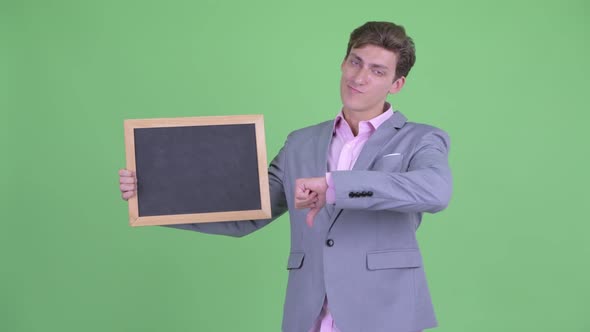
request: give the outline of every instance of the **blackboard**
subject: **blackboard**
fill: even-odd
[[[137,195],[129,200],[129,219],[132,226],[179,224],[184,223],[260,219],[270,218],[270,207],[263,122],[262,115],[242,115],[234,116],[124,120],[125,129],[127,168],[136,172],[137,182]]]

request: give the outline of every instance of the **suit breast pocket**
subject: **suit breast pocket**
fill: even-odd
[[[398,172],[402,171],[403,158],[403,154],[396,153],[398,154],[390,154],[379,157],[374,164],[372,170],[386,172]]]

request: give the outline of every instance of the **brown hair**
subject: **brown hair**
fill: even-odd
[[[352,48],[360,48],[366,45],[371,45],[378,46],[393,52],[397,55],[397,59],[396,72],[394,80],[402,76],[406,77],[414,64],[416,59],[415,52],[415,46],[412,38],[407,35],[403,26],[388,22],[377,22],[371,21],[355,29],[350,35],[346,56],[348,56]]]

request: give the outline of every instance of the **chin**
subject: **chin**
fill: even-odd
[[[367,105],[362,105],[361,103],[355,102],[348,100],[344,100],[346,99],[342,98],[342,103],[344,108],[350,111],[360,111],[367,107],[365,106]]]

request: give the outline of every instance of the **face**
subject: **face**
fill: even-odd
[[[360,48],[353,48],[341,66],[342,74],[340,86],[341,92],[341,98],[345,112],[362,112],[376,116],[382,112],[382,108],[388,94],[392,93],[397,93],[402,87],[405,82],[405,77],[400,77],[394,83],[395,70],[397,62],[397,55],[393,52],[377,46],[371,45],[367,45]]]

